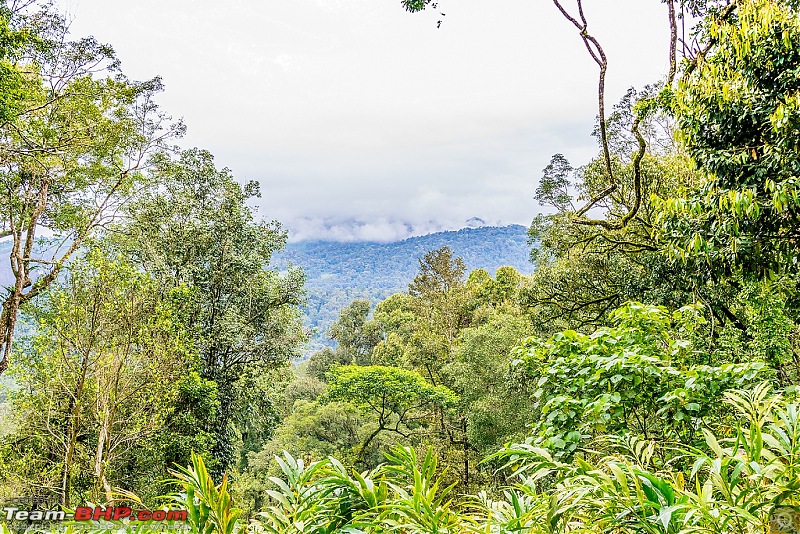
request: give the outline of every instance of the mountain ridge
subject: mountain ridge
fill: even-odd
[[[306,326],[314,331],[307,351],[313,351],[331,343],[326,337],[327,330],[338,315],[339,310],[355,299],[368,299],[373,305],[394,293],[405,291],[419,269],[418,259],[431,250],[449,245],[455,256],[463,257],[468,272],[478,268],[485,268],[492,276],[499,267],[510,266],[525,274],[533,273],[533,266],[529,260],[530,249],[526,227],[521,225],[479,226],[438,232],[387,243],[374,241],[344,242],[321,240],[308,240],[288,243],[285,249],[277,253],[273,260],[273,267],[285,269],[292,265],[301,267],[306,275],[307,302],[304,309]]]

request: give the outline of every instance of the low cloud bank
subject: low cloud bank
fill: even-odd
[[[356,242],[365,241],[386,243],[398,241],[411,237],[423,235],[446,230],[455,230],[466,227],[503,225],[503,221],[474,217],[467,220],[453,221],[441,221],[433,220],[422,222],[411,222],[387,218],[368,221],[363,220],[331,217],[324,218],[304,217],[287,221],[284,225],[289,232],[289,241],[294,242],[316,240],[344,242]]]

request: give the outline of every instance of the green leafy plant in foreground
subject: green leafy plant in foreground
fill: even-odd
[[[687,306],[670,313],[666,308],[630,302],[610,314],[612,326],[599,328],[590,335],[570,330],[555,334],[550,339],[529,338],[515,353],[514,366],[535,384],[531,402],[540,410],[541,418],[534,428],[538,435],[538,444],[551,450],[559,460],[566,458],[593,437],[630,432],[649,438],[695,444],[703,441],[698,429],[724,419],[726,410],[721,410],[723,394],[727,390],[748,388],[768,377],[771,370],[755,353],[750,361],[731,364],[727,354],[715,354],[708,351],[703,317],[699,307]]]
[[[180,468],[176,471],[170,472],[185,489],[185,493],[176,498],[177,502],[186,507],[188,519],[192,534],[236,534],[242,529],[238,521],[243,511],[232,506],[232,499],[228,489],[228,479],[226,474],[220,484],[216,486],[207,469],[201,456],[191,453],[192,465],[186,468]]]
[[[593,441],[595,450],[583,449],[568,462],[560,461],[552,452],[529,442],[509,445],[486,460],[501,460],[517,483],[494,494],[484,490],[477,495],[454,496],[452,486],[444,486],[432,451],[420,459],[412,448],[400,447],[387,454],[387,463],[369,472],[351,473],[333,457],[308,465],[286,453],[280,462],[285,479],[272,479],[278,489],[269,492],[274,503],[253,523],[256,531],[274,533],[393,532],[418,533],[539,533],[592,532],[681,534],[693,532],[732,533],[776,533],[774,511],[795,509],[800,503],[800,406],[773,392],[763,383],[750,390],[726,392],[724,402],[742,422],[735,428],[718,427],[715,433],[706,429],[703,447],[675,446],[631,436],[606,436]]]

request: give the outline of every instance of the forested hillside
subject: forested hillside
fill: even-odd
[[[328,331],[341,309],[356,299],[366,299],[375,304],[392,294],[405,289],[419,268],[419,259],[428,251],[448,246],[463,259],[468,269],[484,268],[493,274],[501,266],[510,266],[525,274],[532,272],[533,266],[530,261],[530,249],[526,228],[518,225],[503,227],[481,227],[434,233],[393,243],[307,241],[287,244],[286,248],[275,256],[274,265],[281,269],[290,264],[301,267],[306,277],[305,287],[308,303],[304,306],[306,325],[315,330],[309,350],[318,350],[322,344],[331,345],[332,341],[328,337]]]

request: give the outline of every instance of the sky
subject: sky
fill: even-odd
[[[255,202],[258,219],[279,219],[294,241],[308,239],[391,241],[441,230],[462,228],[476,218],[489,225],[528,224],[541,209],[533,198],[539,176],[553,154],[562,152],[575,166],[586,162],[598,152],[591,132],[597,112],[597,72],[576,31],[549,0],[439,0],[438,9],[415,14],[406,13],[397,0],[59,0],[59,4],[68,14],[74,36],[93,35],[114,47],[128,77],[141,80],[161,75],[166,87],[158,101],[165,111],[186,121],[189,133],[178,143],[187,148],[197,146],[213,152],[218,166],[230,168],[239,180],[259,180],[263,196]],[[616,102],[629,87],[653,82],[666,75],[668,42],[665,6],[657,0],[583,0],[590,29],[609,55],[608,104]],[[563,0],[574,11],[574,0]]]

